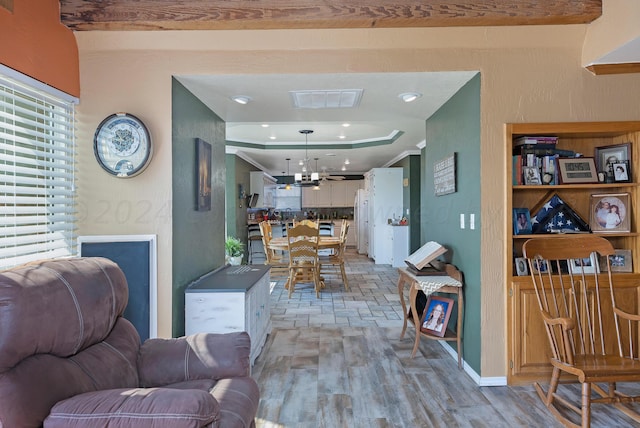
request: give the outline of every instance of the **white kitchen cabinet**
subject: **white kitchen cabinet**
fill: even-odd
[[[256,265],[242,265],[240,266],[225,266],[202,277],[186,288],[185,293],[185,334],[189,335],[202,332],[213,333],[225,333],[243,331],[247,331],[251,339],[250,361],[252,365],[264,346],[267,336],[271,331],[270,308],[270,266]]]
[[[258,193],[258,199],[255,208],[275,208],[275,196],[277,180],[273,177],[262,171],[252,171],[250,174],[250,189],[251,193]]]
[[[397,226],[387,225],[391,232],[391,242],[392,258],[391,263],[393,267],[402,267],[406,266],[405,260],[409,255],[409,226]]]
[[[402,186],[403,168],[375,168],[365,174],[365,180],[369,180],[368,207],[369,244],[368,255],[378,264],[392,264],[392,251],[390,243],[391,235],[388,220],[401,215],[403,208],[403,190]]]
[[[362,186],[363,180],[346,180],[342,181],[328,181],[319,186],[319,189],[314,190],[313,187],[304,187],[302,190],[302,207],[309,208],[344,207],[352,207],[354,203],[356,192]]]

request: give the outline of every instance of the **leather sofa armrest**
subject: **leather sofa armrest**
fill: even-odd
[[[161,386],[190,380],[207,379],[217,380],[227,378],[248,376],[250,372],[250,336],[245,332],[223,334],[201,333],[174,339],[164,339],[156,338],[146,340],[141,347],[138,356],[138,369],[141,386],[148,387]]]

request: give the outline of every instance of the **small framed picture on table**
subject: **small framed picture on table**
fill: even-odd
[[[420,330],[425,333],[440,337],[444,337],[446,332],[447,327],[454,303],[453,299],[440,296],[431,295],[428,299],[425,310],[425,316],[421,325]]]

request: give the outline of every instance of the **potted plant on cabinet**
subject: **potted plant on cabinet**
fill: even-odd
[[[242,263],[243,253],[243,243],[238,239],[234,237],[227,237],[225,243],[225,252],[227,257],[227,262],[232,265],[239,265]]]

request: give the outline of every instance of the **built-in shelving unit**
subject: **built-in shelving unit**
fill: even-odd
[[[510,384],[528,383],[534,380],[547,380],[551,369],[549,361],[551,354],[530,276],[518,276],[515,260],[522,255],[522,246],[527,239],[544,236],[553,239],[561,234],[514,234],[513,208],[530,209],[531,215],[554,194],[558,196],[589,225],[593,209],[591,194],[629,194],[629,203],[625,215],[629,216],[629,231],[616,231],[599,234],[609,240],[616,249],[631,250],[632,258],[632,273],[615,273],[616,293],[622,298],[635,300],[637,308],[640,294],[640,223],[640,208],[638,204],[640,193],[640,122],[626,122],[546,123],[505,124],[505,148],[507,155],[507,207],[505,263],[506,279],[509,369],[507,378]],[[596,148],[612,147],[628,143],[630,148],[629,168],[632,182],[602,182],[582,184],[528,185],[514,184],[514,139],[523,136],[558,136],[557,149],[575,151],[585,157],[595,157]]]

